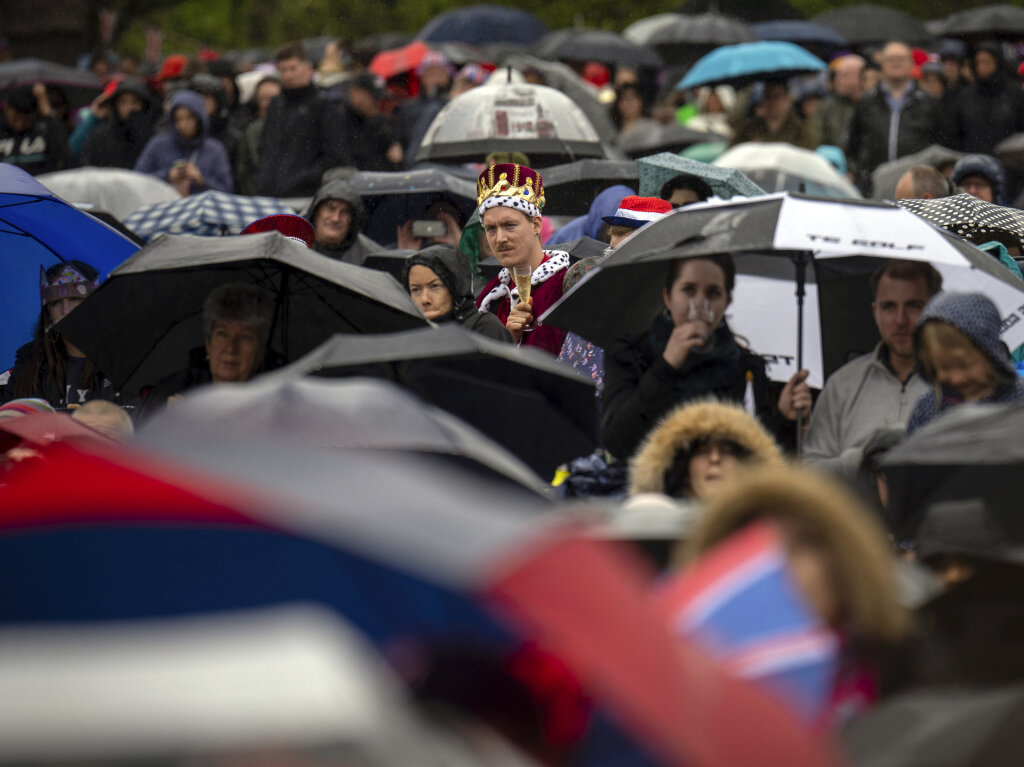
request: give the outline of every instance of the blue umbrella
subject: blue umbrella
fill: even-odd
[[[147,241],[159,234],[190,234],[202,236],[238,235],[249,223],[263,217],[294,212],[289,206],[276,198],[268,197],[236,195],[214,190],[211,190],[176,200],[155,203],[137,210],[125,219],[125,226]]]
[[[0,166],[0,295],[3,317],[0,327],[0,370],[12,365],[17,348],[30,340],[40,311],[39,294],[39,271],[63,261],[78,260],[88,263],[99,271],[101,279],[138,249],[135,243],[101,221],[63,201],[19,167],[5,163]]]
[[[676,87],[679,91],[701,86],[727,84],[739,87],[756,81],[768,79],[784,79],[796,75],[812,73],[825,70],[825,63],[799,46],[792,43],[777,41],[764,41],[720,47],[698,60]]]
[[[814,44],[839,48],[846,46],[847,42],[844,36],[830,27],[803,20],[779,20],[759,23],[753,25],[754,32],[760,39],[768,41],[784,41],[801,44]]]
[[[417,39],[429,42],[459,41],[475,45],[496,42],[509,42],[526,46],[534,44],[549,31],[544,23],[531,13],[516,8],[487,4],[479,4],[456,9],[438,15],[425,25],[417,35]]]

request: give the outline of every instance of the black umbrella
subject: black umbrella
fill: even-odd
[[[1002,527],[1011,542],[1024,544],[1024,517],[1019,510],[1019,476],[1024,467],[1024,445],[1020,438],[1024,424],[1024,405],[960,405],[924,426],[891,451],[883,461],[883,468],[889,482],[890,498],[889,523],[899,539],[913,539],[928,507],[936,502],[980,498],[994,518]]]
[[[941,36],[946,37],[968,39],[993,39],[1020,40],[1024,35],[1024,8],[1007,4],[995,4],[961,11],[950,15],[941,29]]]
[[[852,46],[864,46],[884,43],[890,40],[899,40],[908,44],[924,43],[931,40],[931,36],[920,21],[908,13],[889,7],[866,3],[838,8],[818,15],[812,19],[815,23],[830,27],[840,33]]]
[[[550,32],[532,47],[532,53],[542,58],[564,61],[595,61],[610,65],[658,68],[662,67],[664,62],[654,49],[635,43],[617,33],[606,30],[578,28],[569,28]]]
[[[662,152],[676,153],[694,144],[706,142],[721,142],[725,140],[722,135],[694,130],[675,122],[666,125],[660,124],[636,130],[625,136],[617,145],[618,149],[630,157],[636,159]]]
[[[103,285],[60,324],[60,333],[85,352],[120,391],[133,392],[159,381],[187,364],[190,350],[203,344],[202,309],[206,296],[215,286],[240,281],[264,287],[276,296],[277,307],[269,349],[289,362],[308,352],[334,333],[381,333],[415,328],[426,322],[407,294],[389,275],[329,259],[276,232],[265,234],[217,238],[166,235],[146,246],[113,271]]]
[[[1024,212],[1017,209],[992,204],[966,193],[962,193],[948,197],[931,199],[905,199],[896,202],[901,206],[961,237],[977,244],[997,239],[1008,247],[1017,247],[1024,250]]]
[[[612,185],[621,184],[636,188],[639,178],[638,164],[633,160],[613,160],[586,159],[554,166],[543,169],[543,178],[546,195],[545,215],[563,215],[578,216],[587,214],[592,203],[600,192]]]
[[[488,339],[450,322],[438,328],[375,336],[337,335],[285,369],[266,375],[267,380],[305,375],[344,376],[368,375],[397,381],[431,403],[457,416],[515,454],[542,477],[550,477],[559,464],[592,451],[596,443],[596,418],[593,384],[545,354]]]
[[[344,381],[321,379],[265,376],[245,386],[209,386],[191,393],[171,409],[164,409],[147,421],[137,434],[137,441],[157,447],[170,441],[204,441],[228,439],[244,442],[266,442],[302,448],[361,449],[438,454],[543,494],[545,484],[518,459],[447,412],[427,404],[399,386],[378,380],[352,378]]]
[[[755,41],[759,39],[750,26],[737,19],[710,12],[693,15],[666,13],[643,19],[631,25],[623,33],[625,37],[639,44],[651,46],[659,53],[667,64],[690,64],[718,46]]]
[[[844,749],[854,767],[971,767],[975,765],[1019,765],[1024,758],[1020,733],[1024,727],[1024,686],[1014,685],[985,690],[938,688],[913,690],[894,696],[872,711],[854,721],[842,734]]]
[[[0,102],[4,101],[8,92],[19,85],[41,82],[60,87],[72,107],[86,106],[103,90],[103,83],[91,72],[86,72],[41,59],[27,58],[0,63]]]
[[[804,14],[786,0],[688,0],[674,10],[684,14],[693,14],[711,11],[743,19],[751,23],[784,19],[791,20],[804,19]]]

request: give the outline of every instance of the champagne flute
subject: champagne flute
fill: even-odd
[[[517,264],[512,267],[512,274],[519,296],[521,302],[529,302],[530,300],[532,285],[532,267],[528,264]],[[524,332],[533,331],[533,326],[524,327]]]
[[[701,303],[694,299],[690,299],[688,306],[688,312],[687,317],[688,321],[700,321],[712,327],[716,326],[717,315],[706,297]],[[703,344],[699,348],[702,350],[706,350],[710,347],[711,341],[710,331]]]

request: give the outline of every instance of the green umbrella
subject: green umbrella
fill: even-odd
[[[707,182],[717,196],[727,200],[735,196],[750,197],[764,195],[765,191],[738,170],[718,167],[667,152],[637,159],[639,173],[639,196],[657,197],[664,183],[681,174],[688,174],[696,176]]]

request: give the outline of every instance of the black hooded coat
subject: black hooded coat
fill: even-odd
[[[999,142],[1015,133],[1024,132],[1024,92],[1019,81],[1007,71],[1001,48],[998,44],[985,42],[979,45],[977,50],[989,53],[997,63],[997,71],[991,78],[979,79],[963,87],[958,96],[950,117],[950,128],[954,147],[964,152],[990,154]]]
[[[318,241],[313,244],[314,250],[334,259],[361,266],[369,254],[383,250],[380,245],[361,233],[365,218],[365,209],[360,195],[348,181],[337,179],[325,183],[316,192],[304,216],[316,226],[316,211],[322,203],[331,199],[337,199],[347,203],[351,206],[353,213],[347,237],[340,243],[329,245]]]

